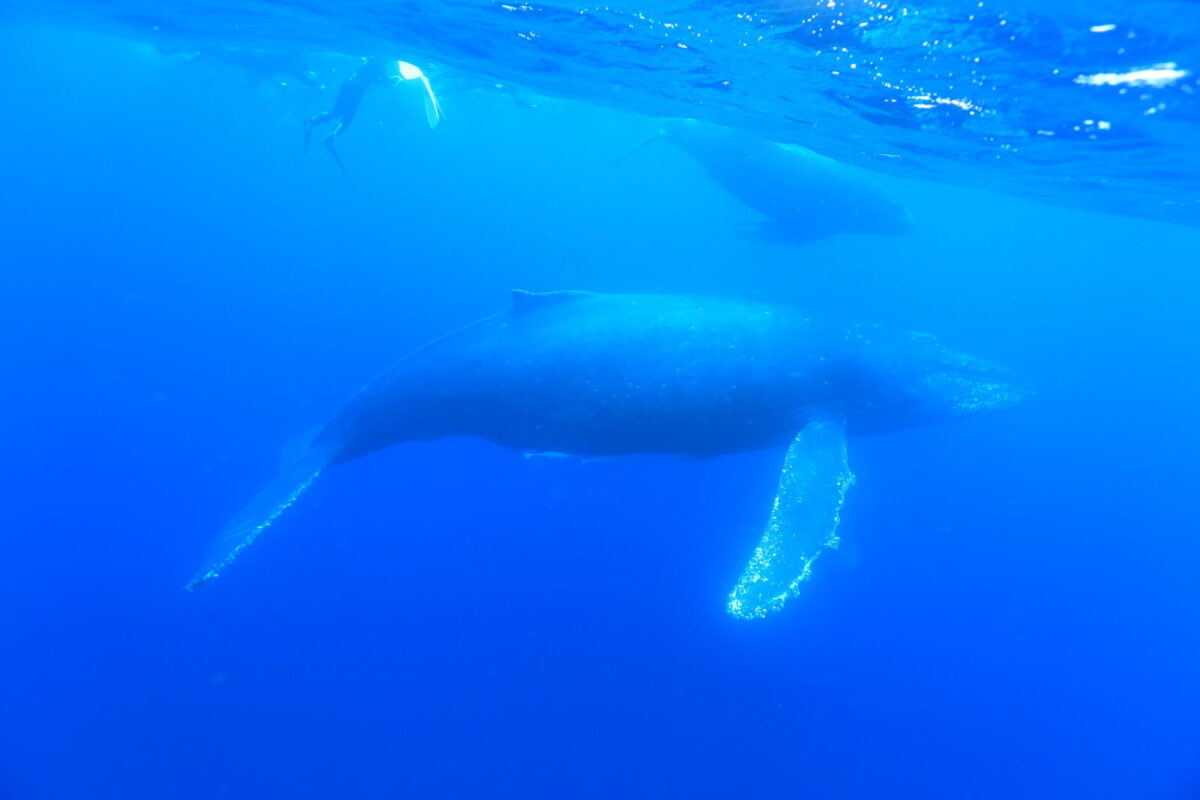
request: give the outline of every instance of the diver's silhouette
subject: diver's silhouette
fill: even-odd
[[[307,121],[305,127],[304,151],[306,154],[313,128],[336,120],[335,128],[322,140],[343,173],[348,173],[334,146],[334,141],[354,119],[365,93],[373,86],[388,84],[392,78],[389,74],[389,65],[396,63],[380,58],[367,58],[357,72],[343,82],[331,109],[316,115]]]

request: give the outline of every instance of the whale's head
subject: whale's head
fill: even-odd
[[[1006,409],[1022,401],[1029,393],[1012,370],[980,358],[950,349],[934,337],[926,334],[912,333],[914,354],[910,376],[910,397],[919,422],[938,422],[976,413]]]
[[[887,194],[881,193],[868,214],[863,215],[862,222],[863,232],[881,235],[889,235],[900,236],[912,233],[914,229],[914,220],[910,211],[899,201]]]
[[[908,235],[915,230],[914,218],[909,209],[889,191],[878,184],[874,176],[860,169],[839,165],[838,170],[845,189],[847,212],[844,217],[844,227],[847,232],[892,236]]]
[[[864,434],[946,422],[964,416],[1011,407],[1025,398],[1029,393],[1011,370],[980,358],[950,349],[929,334],[889,331],[877,325],[856,325],[843,332],[844,358],[831,360],[833,401],[853,429]]]

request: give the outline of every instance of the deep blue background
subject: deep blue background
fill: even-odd
[[[921,225],[909,239],[836,238],[796,249],[746,239],[752,216],[671,149],[613,167],[613,158],[654,128],[654,121],[556,99],[527,110],[483,85],[445,81],[446,124],[430,132],[413,93],[373,94],[341,145],[348,178],[320,150],[300,159],[300,120],[329,103],[329,93],[256,81],[237,70],[87,35],[14,27],[0,30],[0,242],[0,536],[0,794],[19,800],[106,798],[743,796],[842,798],[1192,798],[1200,796],[1200,564],[1196,409],[1200,232],[928,185],[894,183]],[[704,292],[771,300],[933,332],[955,347],[1016,367],[1038,390],[1026,405],[1001,415],[851,442],[857,482],[843,515],[843,550],[823,557],[803,596],[776,618],[751,624],[725,617],[722,604],[762,527],[781,453],[761,452],[717,459],[531,460],[479,442],[451,441],[405,446],[333,471],[214,587],[192,595],[181,589],[221,523],[271,474],[286,440],[330,415],[359,384],[425,339],[502,307],[509,288]]]

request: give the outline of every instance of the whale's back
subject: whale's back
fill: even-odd
[[[351,458],[404,440],[476,435],[514,448],[598,455],[649,453],[712,455],[787,443],[807,408],[826,404],[826,359],[818,344],[820,323],[793,310],[732,300],[660,295],[608,295],[583,292],[515,293],[512,309],[437,340],[398,363],[351,402],[330,429],[346,443],[342,458]]]

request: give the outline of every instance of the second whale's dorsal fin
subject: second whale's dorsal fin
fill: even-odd
[[[515,289],[511,291],[511,311],[518,313],[524,313],[541,308],[552,306],[591,295],[591,292],[566,290],[562,291],[536,292]]]

